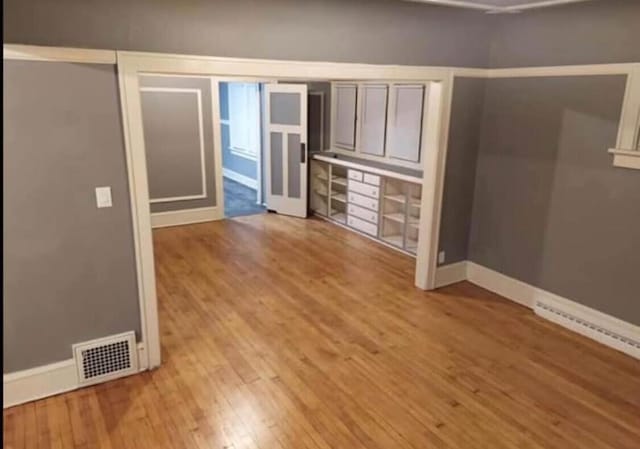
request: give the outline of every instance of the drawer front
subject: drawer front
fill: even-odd
[[[353,192],[348,192],[348,202],[350,203],[370,209],[374,211],[378,211],[379,203],[377,199],[372,198],[361,195]]]
[[[359,181],[361,182],[363,179],[363,173],[359,171],[350,169],[348,171],[348,178],[352,180]]]
[[[373,236],[377,236],[377,225],[368,222],[352,216],[348,216],[347,221],[348,225],[354,228]]]
[[[380,176],[366,173],[364,173],[364,175],[363,179],[365,183],[377,186],[381,185],[380,184]]]
[[[348,212],[349,216],[354,216],[365,220],[369,222],[377,224],[378,220],[378,213],[364,208],[353,204],[348,204]]]
[[[375,198],[379,198],[379,187],[373,186],[359,182],[355,181],[350,181],[348,187],[350,192],[352,191],[358,193]]]

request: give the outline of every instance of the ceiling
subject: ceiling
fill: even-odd
[[[564,4],[582,2],[592,0],[408,0],[416,2],[442,5],[483,10],[489,13],[515,13],[530,9],[555,6]]]

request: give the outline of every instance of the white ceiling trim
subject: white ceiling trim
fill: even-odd
[[[530,9],[548,7],[580,2],[589,1],[591,0],[550,0],[534,1],[528,4],[508,6],[498,6],[474,1],[462,0],[408,0],[414,2],[434,4],[448,6],[458,7],[483,10],[489,13],[515,13]]]

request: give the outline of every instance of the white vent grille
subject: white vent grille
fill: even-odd
[[[636,358],[640,358],[640,341],[623,335],[610,329],[601,326],[563,310],[557,308],[538,300],[535,305],[535,310],[537,314],[568,328],[616,349],[626,353],[631,356]]]
[[[73,345],[74,356],[78,372],[79,383],[84,385],[98,383],[138,372],[136,343],[134,331],[94,340]]]

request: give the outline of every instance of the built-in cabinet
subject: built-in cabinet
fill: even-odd
[[[313,159],[311,163],[311,209],[316,214],[362,233],[409,254],[415,254],[417,249],[420,215],[421,193],[421,180],[408,181],[406,176],[399,179],[392,174],[384,175],[369,172],[366,166],[359,168],[347,167],[334,163]]]
[[[421,150],[424,112],[428,90],[426,84],[411,84],[375,82],[363,82],[343,83],[333,83],[333,140],[332,145],[335,151],[346,152],[372,160],[378,160],[388,163],[406,167],[420,168]]]

